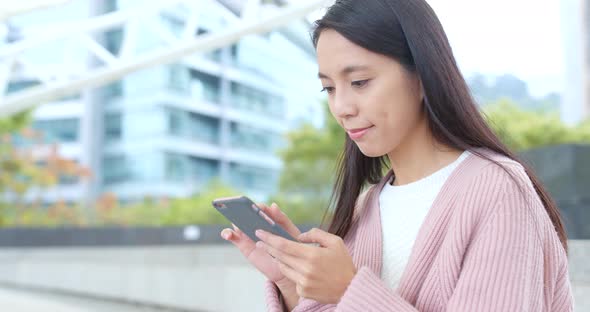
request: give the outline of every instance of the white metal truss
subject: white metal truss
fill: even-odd
[[[42,36],[28,38],[0,47],[0,117],[11,115],[47,102],[78,93],[84,89],[100,87],[141,69],[171,63],[191,54],[219,49],[237,42],[240,38],[248,35],[266,33],[295,21],[303,18],[311,12],[331,4],[334,0],[319,0],[295,1],[287,5],[274,7],[271,14],[260,14],[266,4],[261,0],[249,0],[240,17],[229,13],[224,17],[228,26],[223,29],[196,36],[198,24],[199,10],[206,1],[218,2],[211,0],[175,1],[167,0],[151,7],[144,7],[140,10],[122,10],[102,15],[54,29],[44,30]],[[33,51],[60,40],[72,40],[83,47],[102,63],[90,71],[84,67],[68,72],[58,66],[54,68],[38,67],[44,64],[34,64],[27,59],[27,51]],[[164,27],[148,27],[142,24],[146,19],[178,8],[182,7],[183,31],[177,34]],[[111,30],[125,28],[125,33],[119,53],[115,56],[95,40],[97,34],[103,34]],[[28,88],[6,95],[6,86],[10,80],[24,73],[39,81],[40,85]],[[140,35],[160,38],[163,44],[137,55],[136,40]]]
[[[13,16],[36,10],[55,6],[62,5],[72,0],[22,0],[20,1],[2,1],[0,4],[0,21],[4,20],[12,16]]]

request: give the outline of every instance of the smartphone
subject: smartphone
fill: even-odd
[[[215,199],[212,203],[213,207],[217,210],[235,225],[251,239],[255,242],[260,240],[255,234],[256,230],[260,229],[274,234],[293,241],[297,241],[281,227],[277,224],[267,215],[251,200],[245,196],[238,196],[236,197],[223,198]]]

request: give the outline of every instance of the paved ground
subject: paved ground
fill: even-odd
[[[107,311],[136,312],[142,311],[147,312],[160,311],[173,311],[171,310],[159,309],[151,307],[143,307],[131,304],[116,302],[103,301],[97,299],[60,294],[41,291],[36,291],[10,288],[5,286],[0,286],[0,300],[3,311],[20,312],[35,312],[40,311],[63,312],[88,312]]]

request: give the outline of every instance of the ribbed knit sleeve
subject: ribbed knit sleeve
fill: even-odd
[[[267,307],[267,312],[283,312],[283,308],[282,304],[279,299],[279,291],[275,283],[269,280],[266,280],[264,286],[265,295],[265,299]]]
[[[383,281],[367,267],[361,267],[358,271],[337,306],[336,311],[346,312],[361,311],[372,311],[376,312],[383,311],[418,311],[400,296],[385,285]]]
[[[465,256],[461,273],[454,292],[448,302],[447,309],[451,311],[542,311],[544,302],[543,253],[539,230],[535,222],[533,213],[530,209],[544,209],[537,206],[531,206],[532,198],[523,196],[515,186],[506,191],[494,210],[480,227],[479,231],[475,232],[473,240]]]

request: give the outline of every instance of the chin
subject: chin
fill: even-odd
[[[363,155],[367,156],[368,157],[379,157],[383,156],[387,154],[387,152],[383,150],[374,148],[375,147],[365,147],[359,144],[357,144],[357,146]]]

